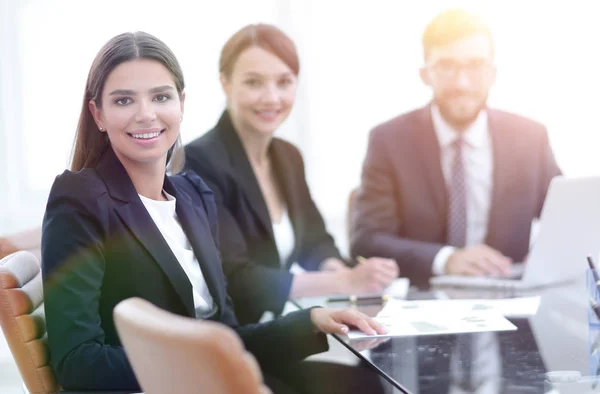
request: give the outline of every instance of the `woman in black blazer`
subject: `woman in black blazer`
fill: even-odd
[[[202,176],[216,195],[219,215],[221,251],[224,258],[224,269],[238,318],[243,322],[256,322],[266,310],[279,314],[289,298],[340,293],[366,293],[383,291],[398,275],[398,268],[393,260],[373,258],[353,269],[343,261],[310,194],[305,177],[303,160],[298,148],[272,135],[289,114],[294,102],[299,63],[294,44],[285,34],[272,25],[248,25],[229,39],[222,50],[220,63],[221,81],[227,97],[227,108],[214,128],[185,147],[187,166]],[[295,262],[310,273],[294,275],[288,269]]]
[[[283,382],[286,367],[310,354],[326,349],[325,336],[316,332],[345,332],[348,324],[356,325],[368,333],[382,328],[363,315],[350,311],[334,312],[320,308],[297,312],[266,325],[239,327],[227,292],[216,240],[217,216],[213,194],[200,178],[192,173],[166,176],[167,160],[171,172],[176,173],[183,157],[179,140],[179,131],[185,97],[183,76],[175,56],[162,42],[150,35],[139,32],[119,35],[109,41],[98,54],[89,73],[83,105],[78,126],[71,170],[57,177],[50,193],[43,224],[42,245],[45,311],[51,362],[60,384],[67,389],[108,390],[139,390],[139,386],[116,332],[112,314],[114,308],[120,301],[132,297],[141,297],[166,310],[185,316],[218,321],[234,328],[260,363],[268,384],[277,392],[295,392]]]

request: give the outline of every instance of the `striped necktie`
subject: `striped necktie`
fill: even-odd
[[[454,158],[452,162],[450,182],[448,186],[449,195],[448,206],[447,237],[447,244],[458,247],[464,247],[466,243],[466,235],[467,221],[465,172],[463,160],[463,154],[464,140],[458,137],[452,144],[454,152]]]

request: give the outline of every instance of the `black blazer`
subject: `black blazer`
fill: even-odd
[[[435,254],[446,244],[447,193],[441,165],[439,144],[432,123],[430,105],[395,118],[378,126],[371,132],[367,154],[363,167],[361,184],[352,211],[351,251],[353,255],[392,257],[398,262],[402,275],[417,284],[426,285],[430,275]],[[526,118],[498,110],[488,109],[488,125],[493,148],[493,187],[487,234],[484,242],[516,261],[522,261],[528,251],[531,220],[540,215],[550,181],[561,172],[554,158],[544,126]]]
[[[52,365],[62,386],[68,389],[139,389],[138,384],[115,329],[112,313],[117,303],[131,297],[141,297],[166,310],[184,316],[195,317],[191,283],[141,201],[128,175],[110,147],[96,168],[82,170],[76,173],[66,171],[56,179],[50,193],[43,224],[42,246],[45,313]],[[248,350],[254,354],[264,370],[269,371],[288,361],[297,361],[312,353],[326,349],[325,336],[314,334],[308,311],[302,311],[264,325],[242,327],[238,325],[226,287],[215,236],[217,231],[216,208],[212,193],[198,176],[191,172],[176,176],[165,177],[164,190],[176,197],[176,212],[198,260],[217,309],[214,319],[236,329]]]
[[[281,312],[289,296],[293,275],[281,268],[280,259],[274,238],[271,219],[259,185],[240,139],[226,110],[215,127],[185,147],[187,166],[202,176],[216,196],[220,229],[219,235],[225,275],[228,281],[228,289],[236,307],[236,315],[241,322],[253,322],[258,320],[265,311]],[[295,248],[287,263],[287,269],[295,261],[306,270],[315,271],[324,260],[330,257],[341,258],[332,238],[326,230],[323,219],[311,197],[305,177],[303,161],[300,152],[293,145],[275,137],[271,143],[268,152],[286,203],[295,234]]]

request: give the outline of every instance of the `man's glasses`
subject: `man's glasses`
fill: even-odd
[[[480,79],[487,75],[492,68],[492,64],[488,60],[480,59],[475,59],[467,62],[461,63],[448,59],[442,59],[432,65],[427,66],[439,77],[445,79],[451,79],[456,78],[462,71],[470,79]]]

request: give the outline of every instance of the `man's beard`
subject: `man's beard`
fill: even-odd
[[[441,116],[451,125],[458,130],[463,130],[467,128],[476,120],[480,113],[486,106],[487,96],[486,98],[481,99],[475,107],[467,113],[463,114],[456,114],[457,111],[453,110],[453,105],[449,104],[447,98],[436,98],[435,102],[439,108]],[[445,97],[454,97],[449,95]]]

